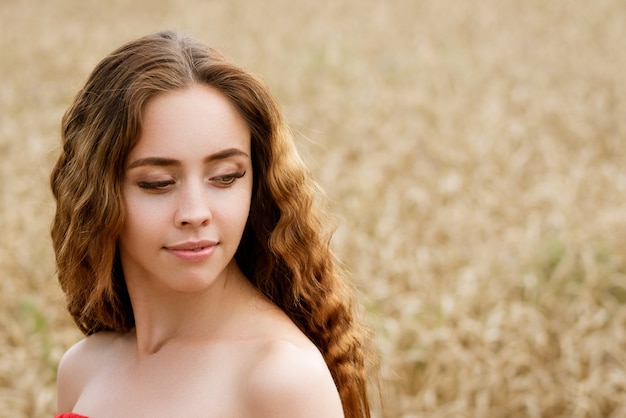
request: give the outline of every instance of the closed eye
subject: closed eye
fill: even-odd
[[[236,181],[238,179],[243,177],[246,173],[245,171],[239,171],[241,172],[232,173],[213,177],[209,180],[216,183],[221,186],[226,186],[230,185]]]
[[[166,181],[144,182],[138,182],[137,184],[140,188],[150,190],[162,190],[167,188],[175,184],[175,180],[164,180]]]

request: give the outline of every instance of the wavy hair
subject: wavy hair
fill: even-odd
[[[333,256],[330,246],[331,231],[326,230],[327,214],[318,203],[319,189],[299,157],[276,102],[262,82],[204,44],[175,32],[160,32],[126,44],[104,58],[95,68],[62,119],[62,151],[51,173],[51,187],[57,206],[51,229],[59,282],[66,296],[68,310],[83,333],[89,335],[102,330],[127,331],[134,327],[134,318],[116,247],[125,216],[120,189],[126,157],[135,144],[141,130],[143,109],[150,99],[163,92],[182,89],[195,83],[203,83],[219,90],[234,104],[250,128],[254,180],[250,214],[235,258],[247,278],[286,313],[322,352],[339,392],[346,417],[370,417],[367,388],[367,366],[373,358],[366,345],[368,331],[355,316],[352,291]]]

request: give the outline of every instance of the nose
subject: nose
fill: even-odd
[[[212,217],[209,201],[208,192],[205,187],[201,182],[196,183],[194,182],[181,188],[181,192],[178,198],[176,215],[175,216],[175,222],[178,227],[198,227],[208,225]]]

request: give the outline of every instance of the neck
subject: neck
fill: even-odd
[[[191,341],[201,339],[221,338],[223,333],[229,329],[228,323],[234,319],[241,306],[248,304],[255,290],[241,272],[234,262],[222,280],[218,280],[200,291],[194,292],[179,292],[149,284],[145,281],[134,280],[127,278],[127,285],[134,312],[138,355],[141,358],[156,353],[169,343],[179,341]]]

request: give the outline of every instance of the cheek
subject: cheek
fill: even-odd
[[[246,191],[246,192],[240,193],[225,201],[220,204],[220,210],[221,216],[224,221],[225,225],[230,225],[234,232],[241,234],[247,222],[249,214],[251,194]]]
[[[125,218],[120,239],[126,239],[135,240],[141,237],[148,237],[157,230],[162,223],[166,212],[165,208],[155,207],[154,203],[144,199],[136,199],[131,198],[123,200],[125,209]]]

